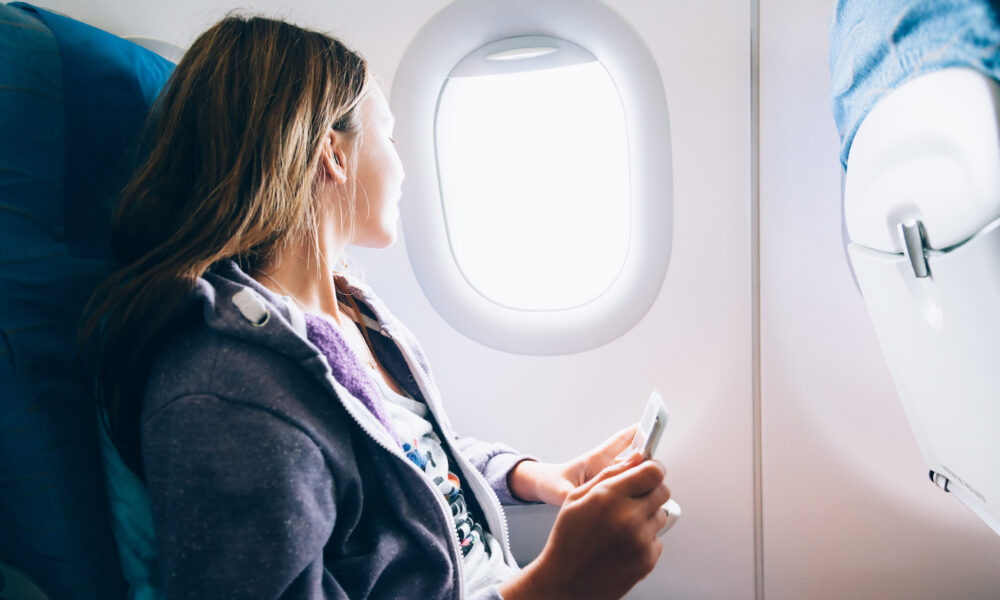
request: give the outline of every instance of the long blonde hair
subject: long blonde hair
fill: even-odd
[[[359,105],[368,85],[367,61],[330,36],[272,19],[230,15],[201,35],[187,51],[155,103],[147,125],[148,155],[122,192],[113,216],[112,245],[119,269],[97,288],[85,311],[80,333],[80,348],[96,352],[95,383],[97,396],[109,413],[112,438],[129,466],[142,476],[138,420],[151,361],[166,332],[199,277],[220,260],[235,259],[247,272],[269,262],[288,245],[310,235],[318,252],[315,227],[318,211],[313,193],[321,149],[330,127],[356,140],[360,131]],[[355,208],[350,200],[340,213],[353,223]]]

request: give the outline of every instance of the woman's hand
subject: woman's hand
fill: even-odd
[[[617,433],[593,450],[565,463],[559,464],[551,464],[528,460],[518,463],[508,475],[508,485],[514,496],[524,501],[541,501],[561,507],[570,491],[588,482],[604,469],[615,463],[615,459],[630,445],[637,427],[633,425]]]
[[[653,569],[662,551],[662,544],[656,535],[668,517],[660,508],[671,496],[663,482],[665,471],[656,461],[643,461],[640,452],[635,452],[626,460],[613,464],[567,494],[550,536],[539,557],[512,579],[500,586],[500,592],[507,600],[553,600],[586,598],[596,600],[610,600],[620,598]]]

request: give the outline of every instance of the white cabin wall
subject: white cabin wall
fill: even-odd
[[[522,356],[501,352],[472,341],[450,327],[425,299],[414,277],[401,239],[390,251],[355,251],[367,268],[369,279],[394,311],[413,329],[429,354],[453,422],[460,431],[486,439],[503,440],[528,453],[553,461],[567,460],[637,420],[651,387],[661,389],[672,414],[659,455],[668,468],[668,482],[685,514],[665,539],[664,555],[655,571],[628,598],[754,598],[753,497],[749,93],[750,8],[747,0],[706,2],[622,0],[607,3],[622,14],[649,46],[659,66],[668,101],[673,150],[674,194],[674,237],[671,260],[660,296],[639,324],[617,340],[595,350],[564,356]],[[543,545],[555,509],[510,509],[515,551],[529,555]]]
[[[752,227],[750,161],[750,0],[610,0],[646,41],[660,66],[669,104],[674,156],[674,237],[671,262],[660,297],[645,318],[622,338],[592,351],[560,357],[521,357],[483,347],[453,330],[430,306],[412,275],[403,234],[393,249],[354,252],[385,301],[425,344],[456,428],[479,437],[502,440],[545,459],[564,461],[636,419],[650,386],[662,390],[672,413],[660,457],[667,464],[669,483],[685,514],[667,537],[660,566],[629,598],[750,598],[754,596],[753,519]],[[932,486],[894,390],[861,299],[847,269],[840,233],[840,177],[836,134],[830,114],[826,27],[833,0],[761,0],[760,142],[761,396],[762,407],[764,588],[766,599],[997,597],[1000,586],[1000,540],[956,501]],[[332,32],[366,55],[387,92],[409,39],[447,0],[275,0],[248,5],[261,12]],[[44,0],[42,4],[120,35],[147,35],[184,45],[238,3],[223,1]],[[554,511],[518,508],[510,513],[518,551],[528,555],[542,545]]]
[[[934,486],[930,480],[878,345],[861,296],[852,280],[842,242],[839,142],[831,114],[827,27],[834,4],[833,0],[761,0],[760,213],[764,592],[767,599],[997,598],[1000,594],[1000,539],[959,502]]]
[[[170,0],[166,1],[138,0],[35,0],[38,6],[60,12],[120,36],[137,35],[158,38],[187,48],[197,36],[232,10],[278,18],[335,35],[351,48],[360,52],[368,59],[371,69],[387,92],[395,69],[412,36],[430,17],[447,4],[450,0],[422,0],[418,2],[393,0],[276,0],[245,2],[237,0]]]
[[[429,355],[454,425],[463,433],[502,441],[547,460],[564,461],[590,448],[637,419],[651,387],[660,389],[672,413],[659,456],[668,467],[668,481],[685,514],[665,539],[664,555],[656,569],[628,598],[754,598],[752,352],[750,164],[750,0],[681,1],[617,0],[610,2],[647,42],[659,65],[669,103],[674,180],[674,226],[670,265],[660,296],[644,319],[624,336],[601,348],[566,356],[517,356],[485,347],[456,332],[437,314],[418,287],[406,253],[405,231],[391,250],[351,252],[366,267],[369,281],[392,310],[416,333]],[[446,1],[350,0],[310,0],[257,2],[250,5],[227,1],[175,0],[169,2],[102,0],[44,0],[43,5],[117,34],[156,37],[184,46],[229,10],[240,6],[334,33],[367,56],[387,93],[399,59],[415,33]],[[543,545],[556,511],[547,507],[510,510],[515,552],[530,557]]]

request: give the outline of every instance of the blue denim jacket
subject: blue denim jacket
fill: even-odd
[[[306,339],[302,311],[268,291],[229,261],[204,276],[192,297],[188,318],[171,336],[154,362],[144,402],[141,425],[143,460],[148,486],[148,505],[140,483],[126,471],[109,468],[109,484],[123,565],[137,597],[200,598],[463,598],[460,555],[447,506],[365,405],[376,401],[366,371],[348,351],[333,365]],[[524,457],[504,446],[456,436],[442,409],[439,394],[420,346],[365,285],[348,277],[349,288],[371,321],[369,333],[381,364],[412,396],[426,402],[472,493],[469,500],[504,547],[512,565],[502,504],[518,503],[506,485],[507,472]],[[495,587],[475,595],[476,600],[501,598]]]
[[[997,0],[839,0],[831,20],[829,31],[833,114],[842,142],[840,159],[845,168],[853,139],[863,119],[880,99],[910,79],[935,70],[952,67],[969,67],[1000,80],[1000,29]]]

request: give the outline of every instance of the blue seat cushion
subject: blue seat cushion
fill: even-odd
[[[133,163],[132,151],[150,107],[172,70],[173,64],[138,46],[78,21],[21,3],[0,5],[0,182],[0,556],[39,583],[52,598],[114,599],[126,597],[127,592],[112,535],[99,451],[94,404],[82,388],[76,357],[76,329],[82,309],[96,285],[112,271],[108,239],[109,210]]]

